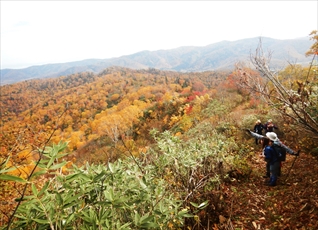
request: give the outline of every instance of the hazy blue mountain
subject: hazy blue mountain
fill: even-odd
[[[1,69],[1,84],[10,84],[20,81],[38,78],[56,77],[81,72],[92,72],[97,73],[111,66],[118,66],[136,69],[146,69],[151,68],[183,72],[196,72],[212,70],[227,70],[234,69],[235,63],[240,62],[244,62],[248,64],[250,55],[254,53],[260,42],[260,38],[256,37],[234,41],[223,41],[202,47],[188,46],[168,50],[148,51],[143,51],[130,55],[107,59],[90,59],[79,61],[65,63],[41,65],[20,69]],[[306,52],[314,42],[308,38],[304,38],[284,40],[280,40],[269,38],[262,38],[262,46],[265,53],[272,52],[271,63],[271,67],[281,69],[287,66],[288,62],[293,64],[298,63],[307,66],[312,58],[305,57]]]

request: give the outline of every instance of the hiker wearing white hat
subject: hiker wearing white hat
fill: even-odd
[[[266,137],[267,137],[271,140],[275,142],[275,141],[278,142],[279,140],[276,133],[272,132],[268,132],[266,133]]]
[[[273,141],[274,143],[275,144],[285,149],[287,153],[291,154],[292,155],[297,155],[298,153],[294,151],[282,143],[277,136],[277,134],[273,132],[268,132],[267,131],[266,136],[260,135],[247,129],[246,131],[252,136],[255,138],[260,139],[267,138]]]
[[[268,144],[266,145],[264,149],[265,161],[268,163],[269,167],[270,177],[269,181],[266,181],[266,185],[271,186],[276,186],[277,180],[279,174],[280,168],[280,161],[278,156],[275,151],[273,147],[274,143],[274,141],[270,139],[266,139],[268,140]]]
[[[298,156],[300,152],[296,152],[291,149],[282,143],[278,138],[276,133],[272,132],[268,132],[267,131],[266,136],[260,135],[247,129],[246,131],[255,138],[263,140],[263,144],[267,138],[268,141],[269,139],[269,144],[267,140],[266,145],[264,145],[263,154],[267,163],[266,166],[266,176],[263,177],[270,177],[270,181],[271,186],[275,186],[276,184],[277,177],[280,176],[281,166],[281,160],[279,156],[279,155],[275,149],[277,148],[281,148],[286,152],[292,155]]]

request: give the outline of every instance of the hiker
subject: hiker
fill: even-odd
[[[278,138],[276,133],[272,132],[268,132],[267,131],[266,136],[260,135],[247,129],[246,131],[255,138],[260,139],[268,139],[272,141],[273,143],[274,144],[281,147],[286,150],[286,152],[290,154],[291,155],[297,156],[299,155],[299,151],[297,152],[294,151],[282,143]],[[280,173],[281,167],[281,161],[279,164],[280,166],[278,170],[278,171],[277,175],[280,176],[281,172]],[[267,174],[263,177],[268,177],[268,172],[265,173]]]
[[[274,150],[272,146],[274,145],[274,141],[268,138],[268,144],[266,145],[264,150],[265,160],[268,164],[269,165],[270,177],[269,181],[266,182],[266,185],[271,186],[276,186],[277,179],[279,171],[280,166],[280,162],[277,155]]]
[[[264,127],[260,120],[257,120],[253,130],[254,130],[254,132],[260,135],[262,135],[262,130],[263,132]],[[257,146],[261,141],[260,139],[256,138],[255,137],[255,142]]]
[[[283,147],[283,144],[278,138],[276,133],[272,132],[267,132],[266,134],[267,138],[268,138],[274,142],[275,143],[271,146],[273,147],[276,154],[278,153],[275,150],[275,145],[278,146],[282,147],[284,148],[285,152],[284,151],[285,155],[286,158],[286,156],[287,148],[289,147],[285,146],[286,148]],[[280,159],[278,157],[279,165],[279,166],[277,174],[278,177],[281,176],[282,160]],[[290,149],[290,155],[291,154],[292,154],[295,152],[293,152],[294,151]],[[285,159],[284,157],[283,161],[285,161]],[[298,154],[296,153],[294,154],[296,155]]]
[[[263,126],[265,130],[265,134],[268,132],[274,132],[274,129],[278,129],[278,128],[274,123],[273,125],[272,119],[270,119],[263,125],[265,126]]]

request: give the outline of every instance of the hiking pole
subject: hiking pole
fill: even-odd
[[[300,151],[299,149],[295,157],[289,170],[287,175],[286,176],[285,180],[284,181],[285,184],[291,171],[295,163],[295,162],[299,155]]]

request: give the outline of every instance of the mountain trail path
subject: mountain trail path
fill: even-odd
[[[302,153],[298,157],[287,154],[286,161],[282,163],[282,175],[278,178],[277,186],[271,187],[265,185],[265,178],[262,177],[265,175],[265,161],[260,155],[260,151],[255,153],[251,160],[252,171],[250,175],[241,179],[233,179],[230,183],[226,183],[222,189],[226,197],[227,216],[220,219],[221,224],[219,225],[220,229],[255,229],[263,230],[267,229],[290,230],[300,229],[305,230],[314,230],[318,229],[318,168],[317,159],[313,156]]]

